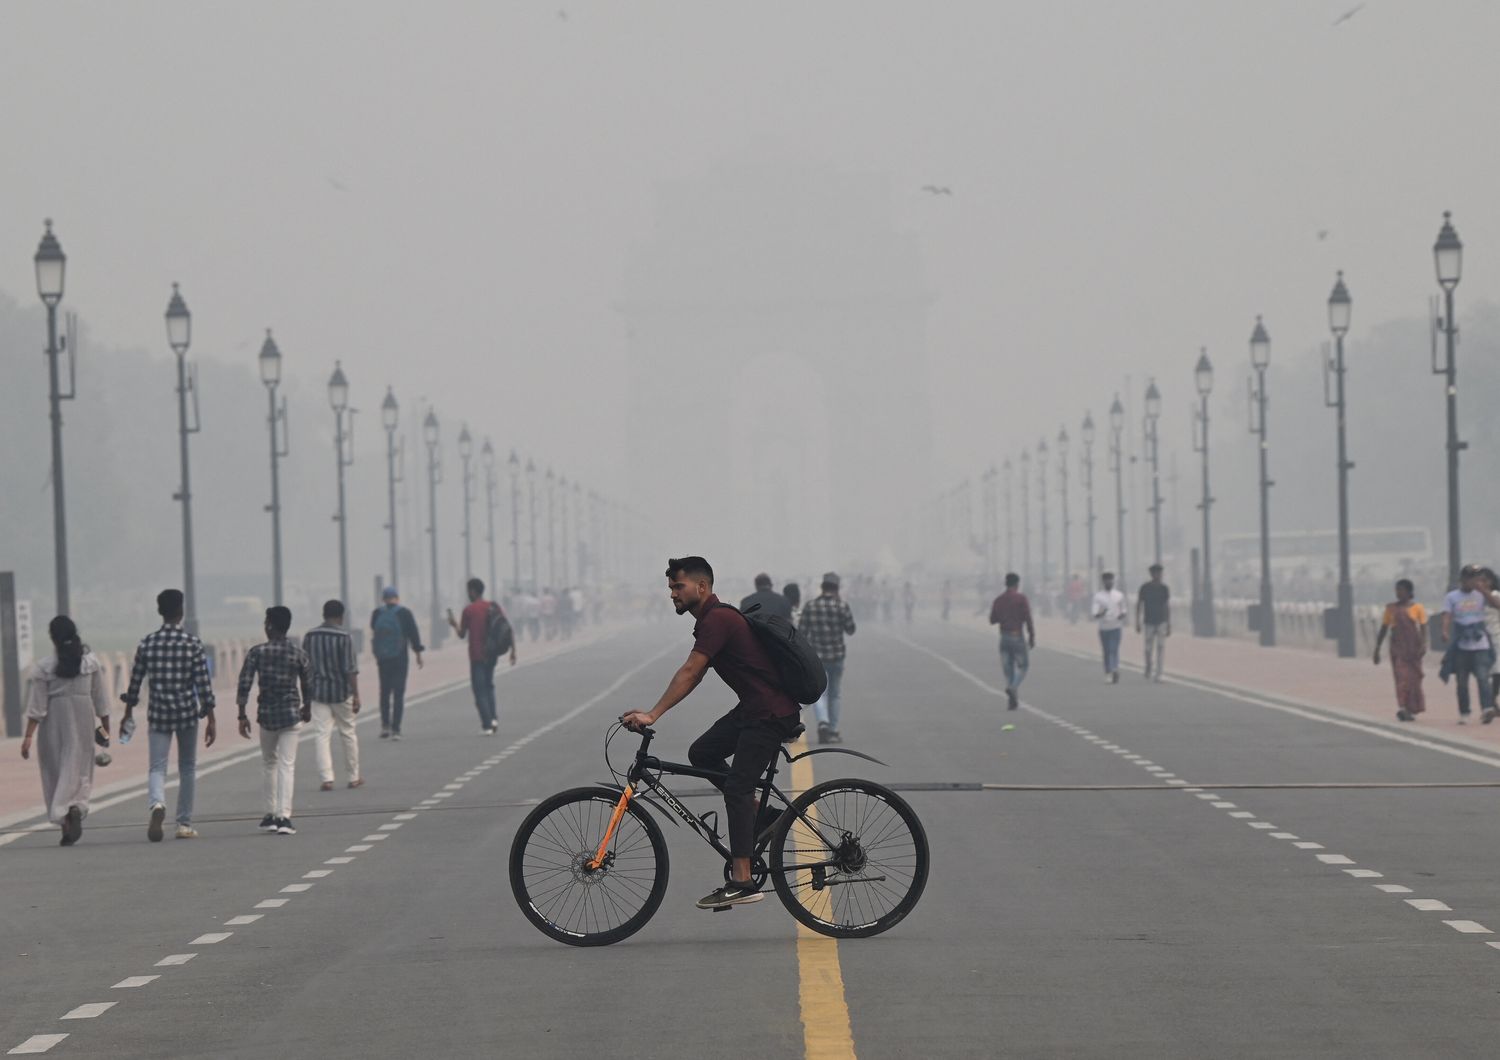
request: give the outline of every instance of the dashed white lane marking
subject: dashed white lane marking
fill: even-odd
[[[1395,884],[1373,884],[1376,889],[1389,894],[1407,894],[1412,893],[1410,888],[1403,885]]]
[[[15,1047],[9,1050],[7,1055],[28,1055],[45,1053],[69,1036],[67,1033],[55,1033],[34,1035]]]
[[[1483,925],[1471,920],[1445,920],[1444,923],[1456,931],[1466,934],[1492,934],[1491,930]]]
[[[1308,841],[1300,841],[1292,843],[1296,848],[1304,850],[1318,850],[1325,849],[1323,845],[1319,843]]]
[[[65,1020],[82,1019],[91,1019],[96,1018],[114,1006],[117,1002],[96,1002],[77,1006],[59,1018]]]
[[[345,848],[347,853],[361,853],[373,849],[372,844],[356,844]]]
[[[282,893],[302,893],[311,889],[314,885],[311,883],[294,883],[285,886],[279,890]]]
[[[372,843],[382,841],[387,839],[389,835],[377,833],[363,836],[361,842],[366,843]]]
[[[442,799],[451,798],[454,793],[450,791],[445,791],[441,792],[434,793],[434,799]]]
[[[444,786],[444,790],[449,791],[453,791],[462,790],[463,784],[459,783],[451,783]]]
[[[245,926],[254,923],[264,918],[264,914],[246,914],[236,916],[225,921],[225,926]]]
[[[158,961],[155,966],[160,967],[167,967],[184,965],[197,956],[197,953],[184,953],[182,954],[171,954]]]
[[[1336,854],[1319,854],[1315,856],[1317,860],[1325,864],[1338,865],[1349,865],[1356,864],[1354,860],[1344,855]]]
[[[1195,792],[1195,797],[1201,800],[1209,801],[1221,799],[1219,795],[1215,793],[1201,792]]]
[[[128,977],[113,985],[111,989],[126,989],[142,987],[160,978],[160,975],[140,975]]]
[[[356,858],[344,856],[327,858],[323,864],[332,865],[345,865],[353,862]]]
[[[1452,911],[1450,906],[1440,900],[1423,898],[1409,898],[1404,901],[1413,908],[1422,911]]]
[[[333,870],[329,869],[322,869],[318,870],[311,870],[303,874],[303,879],[321,879],[332,875]]]
[[[1271,838],[1283,840],[1295,840],[1299,838],[1297,835],[1289,832],[1281,831],[1271,833]]]
[[[1491,941],[1487,941],[1485,944],[1489,947],[1497,949],[1500,949],[1500,942]]]
[[[1256,820],[1248,822],[1250,827],[1254,829],[1263,830],[1273,829],[1277,827],[1273,824],[1268,822]]]
[[[1256,816],[1253,812],[1241,810],[1237,810],[1229,813],[1228,815],[1230,818],[1241,819],[1246,819],[1253,818]]]
[[[1218,801],[1211,802],[1210,805],[1218,809],[1231,809],[1238,808],[1234,802],[1220,800]]]
[[[234,932],[214,932],[201,935],[191,941],[188,945],[209,945],[221,942],[232,936]]]
[[[279,898],[261,900],[257,903],[254,908],[259,909],[273,909],[282,907],[289,903],[289,899]]]
[[[396,814],[392,819],[398,821],[403,821],[416,819],[417,813],[406,813]]]
[[[1361,868],[1343,869],[1343,871],[1348,875],[1354,878],[1364,879],[1383,878],[1383,873],[1373,870]]]
[[[391,822],[378,826],[378,831],[394,831],[400,829],[403,825],[404,822]]]
[[[1177,786],[1184,786],[1188,784],[1187,780],[1176,779],[1174,774],[1164,774],[1163,777],[1173,777],[1173,779],[1168,779],[1167,781],[1168,785]]]

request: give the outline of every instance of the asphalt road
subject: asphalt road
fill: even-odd
[[[260,835],[259,762],[246,760],[200,780],[197,841],[145,842],[144,796],[90,816],[80,845],[62,850],[48,831],[0,849],[0,1051],[62,1033],[47,1055],[62,1057],[714,1056],[748,1052],[761,1057],[1490,1057],[1500,1028],[1500,871],[1493,787],[1299,785],[1456,785],[1500,783],[1500,758],[1400,740],[1396,725],[1357,728],[1169,682],[1103,685],[1095,662],[1043,650],[1035,655],[1022,711],[1005,712],[993,640],[971,628],[934,624],[863,629],[850,646],[844,728],[849,745],[882,757],[889,767],[819,755],[817,779],[854,774],[905,786],[929,833],[934,865],[921,905],[889,934],[809,950],[775,898],[722,915],[698,912],[692,902],[722,879],[711,850],[670,826],[671,881],[664,906],[640,934],[612,948],[576,949],[546,940],[517,911],[505,875],[509,842],[531,799],[607,777],[602,755],[607,721],[622,709],[648,706],[690,646],[688,619],[641,628],[508,674],[500,681],[501,735],[483,739],[465,688],[411,709],[400,745],[361,729],[367,787],[320,794],[308,742],[299,753],[296,837]],[[659,752],[674,758],[731,700],[714,678],[660,724]],[[804,1026],[804,1013],[847,1012],[849,1038]],[[99,1015],[61,1019],[83,1006],[109,1004]],[[980,784],[1040,786],[1037,790],[974,790]]]

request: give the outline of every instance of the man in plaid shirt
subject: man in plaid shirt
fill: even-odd
[[[827,691],[815,706],[818,723],[819,743],[843,743],[838,727],[841,701],[841,683],[846,655],[845,637],[856,632],[855,622],[849,605],[839,597],[840,579],[836,573],[828,572],[823,576],[820,596],[808,602],[801,610],[798,628],[822,660],[828,680]]]
[[[263,763],[263,788],[267,811],[259,826],[261,830],[284,835],[297,834],[291,818],[295,762],[300,723],[309,721],[311,669],[307,652],[286,637],[292,622],[292,612],[282,605],[267,608],[264,628],[268,641],[250,649],[242,667],[237,686],[238,725],[241,736],[249,739],[252,727],[246,712],[251,687],[259,677],[257,712]]]
[[[122,696],[125,706],[122,730],[138,703],[141,683],[149,677],[147,714],[149,749],[148,795],[149,812],[148,839],[158,843],[163,837],[165,782],[171,743],[175,735],[178,751],[177,839],[197,837],[191,823],[196,777],[196,744],[199,718],[206,718],[205,747],[210,747],[216,740],[215,701],[202,642],[183,629],[184,599],[182,591],[168,588],[156,597],[163,626],[140,641],[135,657],[128,689]]]

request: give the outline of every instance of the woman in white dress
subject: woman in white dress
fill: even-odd
[[[96,718],[107,737],[109,730],[109,705],[101,663],[82,642],[75,624],[66,616],[58,616],[48,625],[55,652],[35,665],[30,675],[26,711],[26,728],[21,748],[22,758],[29,758],[34,736],[36,740],[44,800],[50,822],[62,826],[61,845],[70,846],[81,836],[83,817],[87,815],[95,762],[93,740]]]

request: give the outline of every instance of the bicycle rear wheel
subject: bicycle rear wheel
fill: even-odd
[[[668,851],[661,831],[644,806],[632,801],[620,822],[600,869],[587,868],[604,836],[621,793],[604,787],[583,787],[562,792],[541,802],[524,820],[512,844],[509,867],[512,890],[525,916],[542,932],[557,941],[576,946],[597,946],[615,943],[635,933],[651,918],[663,899],[668,881]]]
[[[842,938],[866,937],[888,930],[905,917],[919,900],[927,880],[929,857],[926,833],[911,807],[895,793],[869,780],[832,780],[810,788],[793,802],[794,816],[771,842],[770,873],[779,898],[796,920],[819,933]]]

